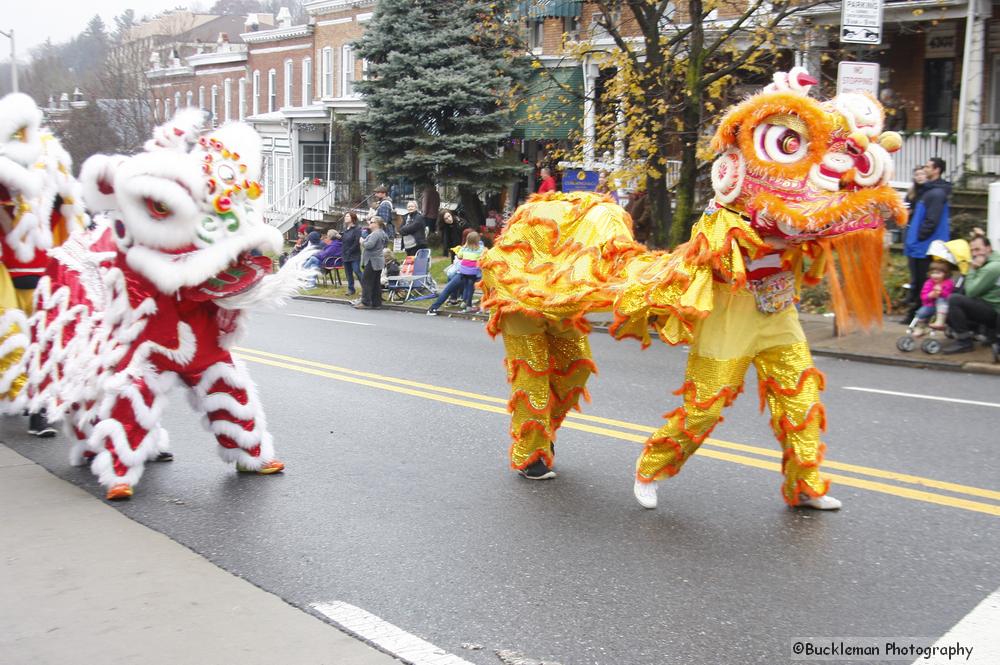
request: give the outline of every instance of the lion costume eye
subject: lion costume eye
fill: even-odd
[[[790,164],[800,161],[806,155],[809,146],[808,131],[801,119],[794,116],[773,116],[756,127],[754,131],[754,146],[757,157],[763,161]]]
[[[155,219],[160,220],[164,219],[171,215],[172,211],[165,203],[150,197],[145,197],[144,200],[148,213]]]

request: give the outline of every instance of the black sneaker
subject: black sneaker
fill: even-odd
[[[43,413],[33,413],[29,415],[29,424],[28,433],[40,438],[50,438],[56,435],[56,429],[49,424]]]
[[[536,480],[542,480],[556,478],[556,472],[549,468],[543,459],[540,458],[527,467],[519,470],[520,475],[527,479]]]
[[[158,454],[153,460],[155,462],[170,462],[174,461],[174,456],[172,452],[168,451],[163,451]]]
[[[957,339],[947,346],[943,347],[942,352],[943,354],[948,355],[974,351],[974,341],[970,338],[965,339]]]

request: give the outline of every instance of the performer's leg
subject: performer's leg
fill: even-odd
[[[145,462],[158,454],[163,430],[159,425],[165,400],[154,385],[140,378],[134,380],[119,393],[107,397],[98,410],[97,422],[89,434],[88,449],[98,452],[91,467],[101,484],[108,488],[107,498],[111,500],[126,499],[132,496],[134,486],[142,475]]]
[[[684,385],[674,394],[684,394],[684,405],[666,415],[667,422],[648,439],[643,452],[637,461],[635,490],[637,499],[644,507],[653,508],[656,504],[654,482],[666,476],[676,475],[722,418],[721,413],[724,407],[731,405],[743,388],[743,379],[752,359],[744,357],[722,360],[699,356],[692,351],[689,355]]]
[[[285,464],[275,459],[272,437],[268,431],[264,414],[251,379],[242,363],[226,354],[225,359],[215,363],[196,375],[181,376],[193,389],[199,406],[207,415],[210,429],[218,441],[220,457],[226,462],[235,463],[239,471],[269,474],[282,471]]]
[[[528,475],[527,468],[532,467],[532,478],[542,479],[554,477],[551,469],[553,462],[552,441],[554,437],[552,422],[553,401],[550,380],[552,369],[548,339],[543,321],[519,314],[512,314],[504,317],[500,324],[506,352],[505,363],[508,381],[511,385],[511,395],[507,408],[512,413],[510,431],[512,442],[510,453],[511,467]],[[534,473],[539,461],[548,469],[538,467],[539,473]]]
[[[570,409],[579,409],[579,398],[589,401],[589,394],[586,389],[586,383],[591,374],[596,373],[596,366],[593,362],[588,337],[570,326],[554,330],[555,326],[549,326],[547,337],[550,358],[553,367],[549,383],[554,400],[551,416],[551,428],[554,436]]]
[[[30,334],[27,321],[27,315],[21,307],[23,302],[20,291],[14,288],[6,268],[0,263],[0,407],[0,411],[11,413],[19,412],[23,405],[22,391],[27,379],[21,366],[23,357],[30,341]]]
[[[820,400],[820,392],[824,386],[824,376],[813,364],[807,342],[772,347],[759,352],[754,361],[757,370],[762,410],[766,402],[771,412],[771,426],[783,449],[782,470],[785,478],[782,490],[783,497],[789,505],[802,505],[823,509],[840,508],[840,502],[826,495],[829,484],[818,472],[826,448],[820,441],[820,431],[825,429],[825,412]]]

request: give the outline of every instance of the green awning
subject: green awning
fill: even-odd
[[[582,0],[524,0],[519,3],[518,9],[521,16],[532,18],[581,16],[582,10]]]
[[[529,140],[542,139],[568,139],[573,131],[579,133],[582,126],[583,114],[583,77],[582,66],[554,68],[534,72],[526,87],[523,100],[514,113],[515,127],[511,137]]]

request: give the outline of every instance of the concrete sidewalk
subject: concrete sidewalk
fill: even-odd
[[[898,315],[884,320],[882,328],[867,332],[853,332],[844,336],[837,336],[834,329],[834,319],[825,315],[801,313],[800,319],[814,355],[834,357],[858,361],[933,369],[992,374],[1000,375],[1000,364],[993,362],[992,352],[988,346],[979,345],[971,352],[953,355],[930,355],[920,350],[920,339],[916,349],[910,352],[898,351],[896,341],[905,334],[907,327],[897,322]],[[461,318],[486,320],[486,313],[465,313],[443,306],[439,311],[439,318]],[[419,305],[383,303],[385,309],[425,314],[427,307]],[[351,305],[349,300],[319,296],[297,296],[296,299]],[[595,331],[606,332],[608,323],[600,321],[600,315],[594,315],[593,320]],[[944,344],[950,343],[950,339],[938,334],[937,338]]]
[[[93,663],[141,663],[145,665],[227,664],[254,665],[388,665],[399,662],[217,566],[165,536],[127,518],[118,511],[0,444],[0,503],[4,515],[0,538],[0,590],[0,661],[6,665],[63,665]]]

